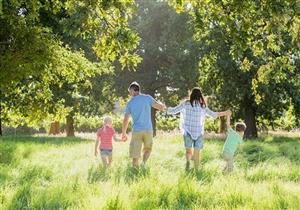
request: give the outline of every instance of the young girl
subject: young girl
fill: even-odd
[[[202,94],[200,88],[194,87],[190,95],[190,99],[185,101],[184,101],[174,108],[168,108],[167,113],[172,115],[180,113],[180,128],[183,134],[185,149],[186,147],[186,170],[190,170],[190,162],[193,153],[194,165],[195,169],[197,170],[199,166],[199,153],[203,146],[204,125],[206,116],[213,117],[211,118],[216,118],[221,116],[225,116],[231,113],[230,111],[220,112],[214,112],[210,110],[207,106]],[[194,150],[192,154],[193,148]]]
[[[104,118],[104,124],[102,128],[98,129],[97,134],[97,140],[95,146],[95,155],[96,157],[100,148],[100,153],[101,157],[104,167],[107,167],[111,165],[112,161],[112,148],[113,150],[112,141],[113,137],[115,141],[122,141],[121,139],[117,138],[116,133],[113,127],[112,126],[112,118],[108,116]]]

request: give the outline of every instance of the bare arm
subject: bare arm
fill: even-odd
[[[221,112],[217,112],[218,117],[226,116],[231,115],[231,111],[229,110]]]
[[[122,140],[125,141],[127,140],[127,136],[126,134],[129,122],[129,114],[127,113],[125,113],[123,121],[122,130]]]
[[[162,111],[166,110],[166,106],[163,104],[159,102],[155,102],[152,106],[154,108],[158,110]]]
[[[97,137],[97,139],[95,143],[95,156],[97,156],[98,152],[98,150],[99,144],[101,140],[100,141],[100,137]]]
[[[116,134],[113,136],[114,140],[114,141],[119,142],[123,141],[122,140],[121,138],[118,138]]]
[[[227,115],[226,119],[226,123],[227,129],[230,128],[230,124],[231,114]]]

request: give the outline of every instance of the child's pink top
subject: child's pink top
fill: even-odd
[[[97,134],[97,136],[101,139],[100,148],[101,149],[111,149],[113,148],[112,143],[112,139],[115,134],[115,132],[114,128],[107,126],[104,127],[99,129],[96,134]]]

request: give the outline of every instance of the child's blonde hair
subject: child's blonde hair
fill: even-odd
[[[105,125],[109,123],[113,123],[111,122],[113,121],[111,116],[105,116],[103,119],[103,124]]]

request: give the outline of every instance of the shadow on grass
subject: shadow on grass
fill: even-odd
[[[264,162],[271,160],[278,157],[283,157],[287,158],[292,162],[296,163],[300,163],[300,143],[299,138],[277,137],[272,137],[264,142],[260,141],[254,141],[248,142],[243,146],[242,150],[238,154],[242,160],[246,161],[247,165],[252,166]]]
[[[249,165],[255,165],[259,163],[267,161],[269,159],[271,159],[279,155],[277,151],[274,147],[267,144],[258,143],[254,142],[252,142],[249,144],[244,145],[244,146],[241,153],[246,160]]]
[[[137,168],[130,166],[132,165],[127,165],[127,166],[124,173],[125,173],[124,177],[125,183],[129,184],[135,182],[139,181],[140,180],[149,176],[150,174],[150,169],[148,168],[145,169],[141,168]]]
[[[16,152],[17,146],[13,144],[5,143],[1,143],[0,141],[0,166],[1,164],[5,165],[9,165],[15,162],[16,162]]]
[[[48,137],[28,136],[5,136],[0,138],[0,144],[3,143],[13,143],[17,144],[20,143],[25,144],[23,143],[33,144],[31,143],[38,144],[45,144],[64,145],[70,145],[87,142],[87,140],[79,137]]]
[[[216,170],[212,169],[206,169],[202,167],[197,170],[193,169],[186,171],[185,172],[186,177],[193,178],[194,178],[198,181],[204,183],[209,183],[213,181],[214,179],[218,174],[218,172]]]
[[[92,166],[88,171],[88,182],[91,184],[98,182],[103,182],[108,181],[111,177],[110,168],[106,168],[100,164],[97,166]]]
[[[294,142],[291,142],[284,144],[279,145],[278,148],[280,155],[285,157],[289,159],[290,161],[295,163],[300,164],[300,142],[296,142],[298,141]]]
[[[300,143],[300,137],[270,137],[268,140],[268,136],[267,138],[263,138],[267,141],[269,140],[269,142],[274,143],[282,143],[295,142]]]
[[[21,175],[19,179],[19,183],[22,185],[28,185],[29,183],[33,184],[34,183],[41,183],[50,182],[53,176],[53,172],[48,168],[43,166],[34,165],[28,167],[23,170]]]
[[[9,210],[22,209],[31,209],[31,201],[32,197],[31,186],[30,184],[26,184],[26,185],[21,186],[16,193],[12,199],[11,203],[10,204],[7,209]]]

